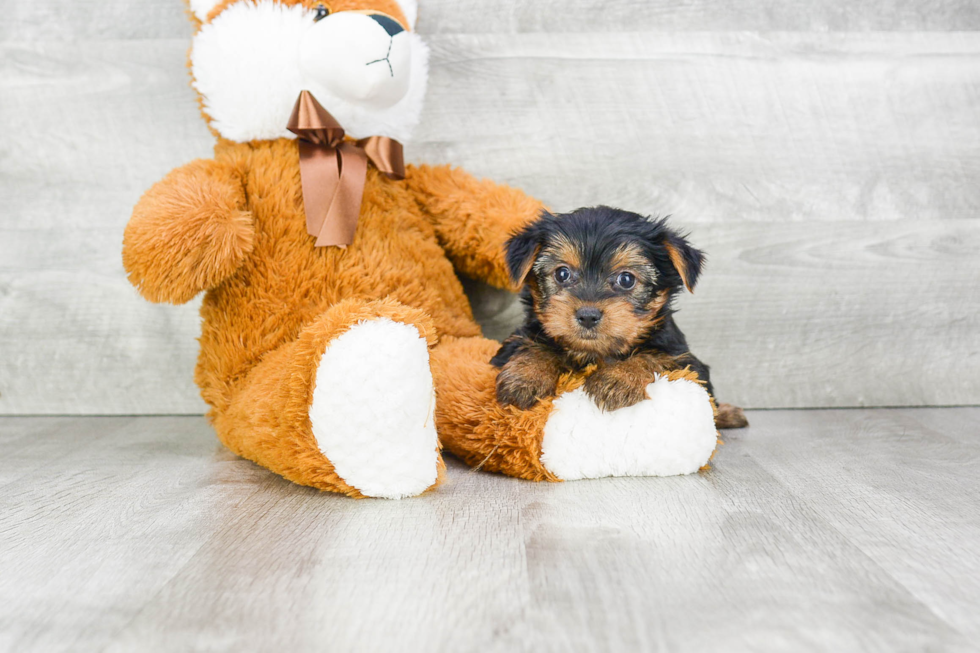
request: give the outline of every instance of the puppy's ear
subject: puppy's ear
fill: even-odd
[[[667,227],[664,234],[662,243],[667,253],[671,263],[676,270],[688,291],[693,293],[697,281],[703,268],[705,257],[702,251],[695,248],[682,236]]]
[[[544,211],[541,217],[536,221],[526,226],[520,231],[514,234],[506,243],[506,262],[511,279],[515,287],[523,287],[543,244],[544,228],[543,223],[554,216]]]

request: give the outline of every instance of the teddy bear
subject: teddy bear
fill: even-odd
[[[615,475],[668,475],[694,472],[709,460],[717,441],[712,401],[693,373],[679,370],[656,378],[639,405],[603,413],[582,391],[582,378],[563,378],[557,395],[526,410],[498,404],[494,396],[495,369],[489,364],[500,344],[482,337],[457,273],[500,287],[515,289],[503,256],[507,237],[539,216],[544,205],[516,189],[476,178],[456,167],[403,164],[401,147],[419,120],[427,80],[428,50],[415,31],[416,0],[188,0],[195,31],[188,65],[204,118],[216,139],[213,159],[193,161],[170,172],[139,199],[124,233],[123,260],[130,282],[150,301],[181,304],[202,293],[200,350],[195,375],[217,436],[230,450],[298,484],[355,497],[404,498],[434,489],[445,477],[442,447],[472,466],[531,480],[557,481]]]

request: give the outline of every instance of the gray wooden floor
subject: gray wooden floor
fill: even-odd
[[[355,501],[294,486],[223,450],[201,417],[0,417],[0,651],[196,650],[277,651],[750,650],[975,650],[980,631],[980,408],[752,412],[752,428],[729,435],[710,472],[690,477],[537,484],[471,471],[450,460],[450,483],[435,495],[399,502]]]

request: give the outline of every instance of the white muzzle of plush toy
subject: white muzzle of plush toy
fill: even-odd
[[[346,100],[379,109],[390,107],[403,98],[409,89],[411,69],[411,50],[408,34],[400,23],[386,14],[369,12],[343,11],[320,18],[304,35],[300,48],[300,64],[304,75],[328,88],[335,95]]]

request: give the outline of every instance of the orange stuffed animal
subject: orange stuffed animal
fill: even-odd
[[[171,172],[142,196],[125,231],[123,260],[131,282],[150,301],[184,303],[203,291],[201,350],[195,375],[217,434],[231,450],[295,482],[348,495],[396,498],[417,495],[437,485],[443,476],[440,443],[469,463],[527,479],[555,480],[619,474],[672,474],[693,472],[709,459],[716,442],[710,399],[689,373],[677,372],[649,386],[650,399],[614,413],[600,413],[577,387],[582,379],[566,379],[563,394],[525,411],[495,403],[494,370],[489,363],[499,343],[482,338],[455,270],[500,287],[511,287],[503,253],[507,236],[539,215],[543,205],[520,192],[447,167],[400,166],[398,141],[407,139],[420,114],[427,76],[427,49],[413,29],[416,11],[414,0],[189,0],[196,28],[189,66],[204,116],[217,139],[214,159],[194,161]],[[599,430],[608,437],[586,437]]]

